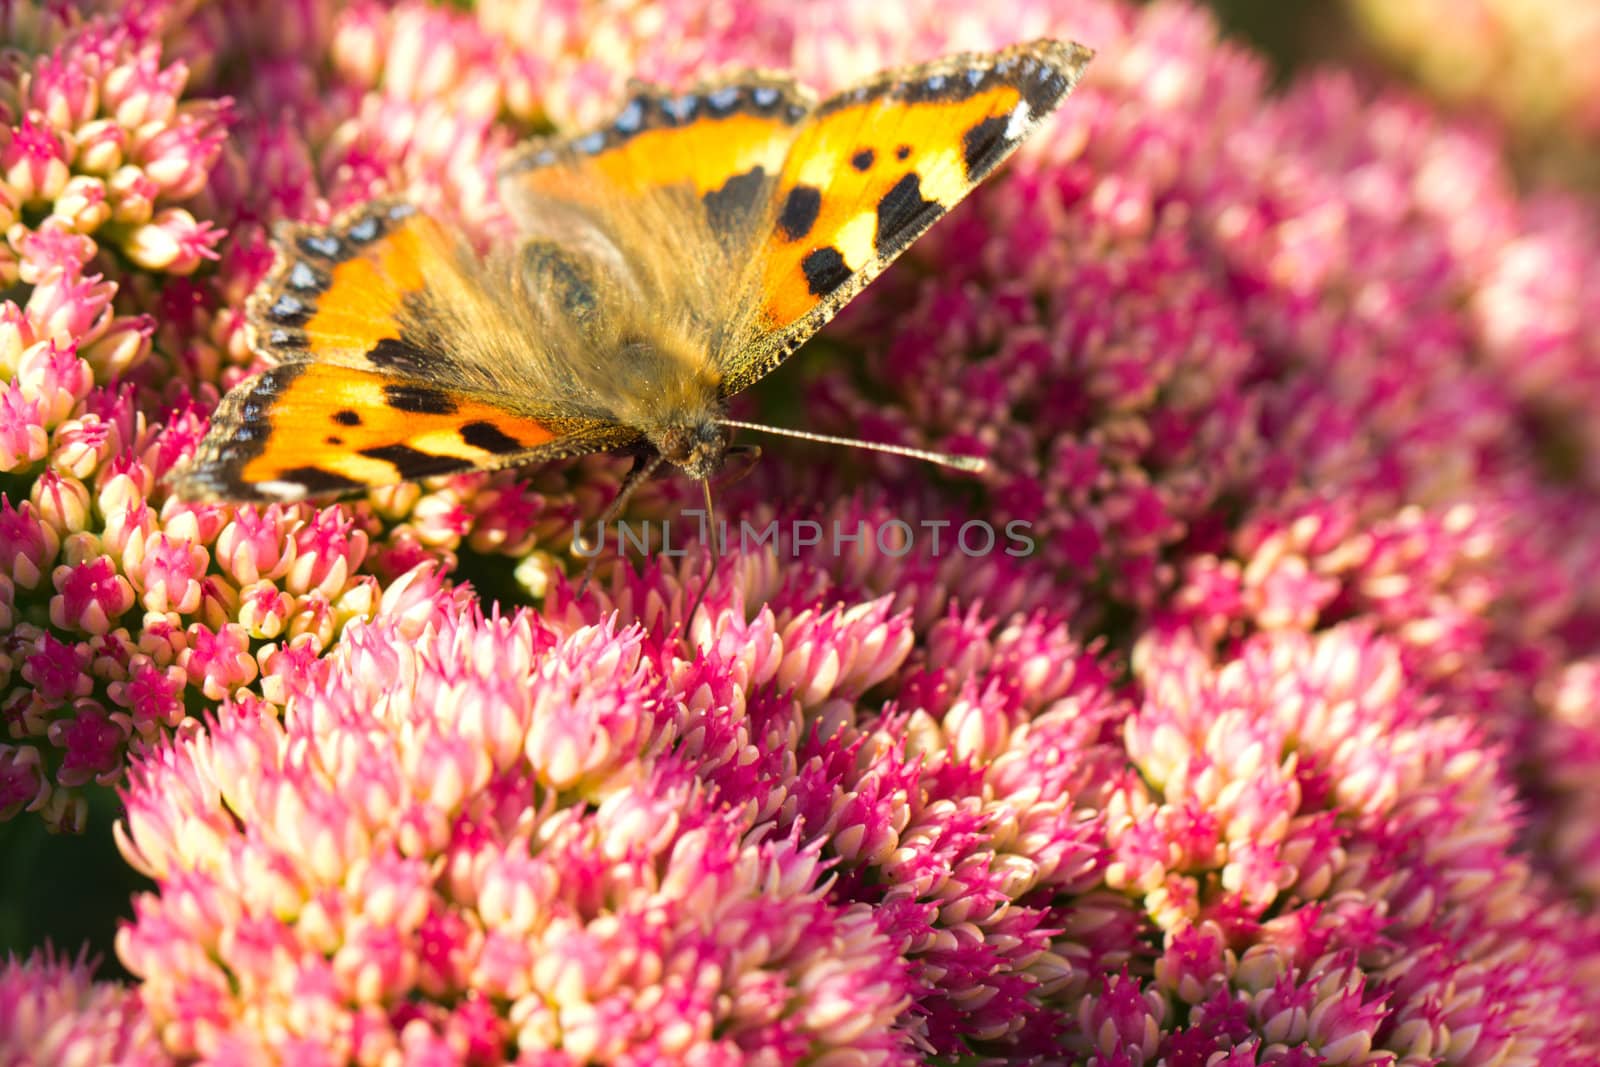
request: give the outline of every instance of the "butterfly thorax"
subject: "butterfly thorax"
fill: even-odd
[[[718,424],[725,413],[718,389],[720,376],[701,339],[688,336],[683,331],[641,324],[638,332],[602,363],[606,369],[602,380],[594,381],[591,391],[607,405],[609,416],[621,425],[634,427],[661,456],[697,479],[704,479],[720,468],[731,432]]]

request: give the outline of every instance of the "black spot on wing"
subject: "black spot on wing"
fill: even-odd
[[[906,144],[901,144],[896,149],[896,158],[903,161],[909,157],[911,153],[911,147]]]
[[[796,185],[790,191],[784,202],[778,221],[779,228],[789,241],[798,240],[808,234],[817,219],[821,204],[821,193],[817,188],[805,185]]]
[[[444,392],[427,386],[391,384],[383,386],[386,400],[396,410],[418,414],[447,415],[457,410],[454,401]]]
[[[393,372],[417,375],[423,374],[439,362],[433,355],[415,345],[397,338],[382,338],[367,353],[367,358],[376,366]]]
[[[470,467],[471,463],[458,457],[433,455],[403,444],[390,444],[361,450],[361,455],[391,463],[403,479],[408,480],[461,471]]]
[[[764,204],[767,178],[763,167],[757,166],[748,171],[731,177],[720,188],[706,192],[703,199],[712,231],[720,234],[740,231],[743,221],[753,218]]]
[[[853,168],[860,172],[864,172],[871,168],[875,159],[875,152],[870,148],[862,148],[851,156],[850,162]]]
[[[475,421],[462,426],[459,432],[462,440],[470,446],[499,455],[508,455],[523,451],[524,447],[520,442],[501,431],[490,423],[482,421]]]
[[[801,261],[801,267],[811,293],[816,296],[823,296],[831,292],[849,279],[851,273],[838,249],[828,246],[809,252]]]
[[[342,409],[334,414],[332,417],[335,422],[345,426],[357,426],[361,424],[362,420],[360,416],[356,411],[349,409]]]
[[[327,435],[325,438],[325,443],[334,447],[342,446],[344,442],[343,438],[337,435]]]
[[[320,495],[340,493],[346,493],[364,488],[364,484],[316,466],[307,465],[280,471],[273,480],[291,483],[303,487],[309,495]]]
[[[899,180],[878,202],[877,213],[876,248],[880,256],[890,256],[901,250],[943,213],[944,209],[937,201],[927,200],[920,193],[920,178],[913,172]]]
[[[968,182],[976,182],[986,175],[1011,145],[1004,135],[1009,122],[1006,115],[986,118],[968,129],[963,136],[963,158]]]

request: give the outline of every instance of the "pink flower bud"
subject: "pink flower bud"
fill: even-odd
[[[9,820],[24,810],[39,810],[52,790],[42,765],[42,757],[39,749],[30,745],[16,746],[0,743],[0,820]]]
[[[367,552],[367,533],[355,527],[354,520],[337,507],[327,507],[315,513],[293,533],[294,559],[283,579],[283,587],[300,597],[315,591],[326,597],[336,596],[344,587]]]
[[[154,320],[146,315],[114,318],[106,331],[79,353],[93,369],[98,380],[108,381],[122,376],[145,360],[150,351],[150,339],[154,331]]]
[[[1081,999],[1078,1023],[1082,1032],[1108,1061],[1119,1054],[1129,1058],[1124,1062],[1145,1063],[1153,1056],[1162,1039],[1161,1023],[1166,1019],[1165,1000],[1158,990],[1141,991],[1140,983],[1125,972],[1107,979],[1103,990],[1098,995]]]
[[[148,657],[160,668],[176,664],[182,652],[188,647],[188,637],[182,618],[174,612],[160,613],[147,613],[138,630],[137,651]]]
[[[236,510],[231,521],[221,530],[216,539],[215,556],[217,564],[243,586],[262,580],[276,580],[284,575],[295,558],[296,542],[290,535],[291,521],[281,505],[273,504],[263,508],[243,507]]]
[[[94,76],[96,66],[83,62],[87,57],[72,54],[70,50],[64,50],[36,61],[29,81],[26,102],[28,108],[39,113],[51,125],[62,130],[74,130],[94,117],[99,107],[99,89]]]
[[[224,700],[238,687],[247,685],[256,678],[258,671],[256,662],[249,650],[249,636],[244,627],[236,623],[228,623],[216,630],[197,624],[187,629],[187,646],[179,655],[179,663],[192,683],[198,684],[205,696],[212,700]]]
[[[116,424],[102,421],[97,415],[86,414],[81,417],[64,421],[54,430],[50,461],[51,467],[84,481],[89,480],[100,466],[122,450],[122,442]]]
[[[97,119],[86,124],[77,130],[74,138],[76,150],[74,169],[81,174],[104,178],[108,177],[122,165],[127,136],[125,129],[110,119]]]
[[[32,505],[42,521],[63,537],[85,529],[90,515],[91,496],[83,481],[47,469],[36,480],[30,494]]]
[[[171,121],[176,111],[177,101],[187,79],[187,66],[179,61],[162,69],[158,48],[152,45],[141,49],[136,54],[108,72],[102,82],[102,111],[110,113],[120,125],[129,129],[136,129],[151,124],[165,124]]]
[[[51,207],[51,215],[79,233],[91,233],[112,217],[112,210],[108,200],[105,185],[101,178],[88,175],[76,175],[67,182]]]
[[[130,156],[162,191],[161,195],[168,201],[187,199],[197,194],[203,187],[220,151],[225,134],[224,123],[226,108],[220,101],[208,100],[185,103],[172,123],[159,129],[148,139],[136,139],[130,150]]]
[[[146,610],[157,612],[175,611],[181,614],[192,614],[199,609],[209,555],[203,546],[159,532],[144,541],[137,562],[127,563],[129,577]]]
[[[53,624],[63,629],[73,629],[92,634],[105,634],[135,602],[134,590],[125,577],[117,573],[111,559],[101,556],[95,559],[75,565],[59,565],[51,574],[56,593],[50,602],[50,617]]]
[[[96,505],[102,515],[122,517],[135,514],[137,509],[145,507],[147,488],[142,484],[138,472],[125,469],[116,470],[117,466],[127,467],[114,459],[103,475],[95,497]]]
[[[60,546],[60,536],[54,528],[41,520],[35,506],[27,501],[14,508],[8,499],[0,498],[0,568],[25,589],[37,589],[45,574],[51,569]]]
[[[113,220],[119,224],[135,226],[149,222],[153,215],[155,201],[160,191],[159,186],[138,167],[130,164],[119,167],[110,174],[106,181],[107,194],[113,210]]]
[[[246,586],[240,590],[238,622],[249,631],[251,636],[258,639],[273,640],[283,634],[296,608],[295,598],[280,590],[270,580],[262,580]]]
[[[42,117],[27,115],[13,132],[11,143],[0,152],[0,174],[22,203],[46,203],[58,197],[70,176],[67,153],[57,134],[41,121]]]
[[[59,274],[75,278],[81,275],[84,268],[96,254],[97,246],[93,238],[76,232],[59,220],[47,219],[39,228],[27,232],[20,242],[23,259],[20,267],[22,280],[33,285],[40,285]]]
[[[391,30],[389,20],[378,17],[370,9],[348,9],[341,13],[330,47],[333,62],[342,75],[363,86],[376,88],[385,67],[385,55]]]
[[[157,213],[148,223],[135,227],[121,245],[123,252],[135,263],[144,269],[182,275],[191,273],[204,261],[218,259],[215,246],[226,233],[209,222],[199,222],[186,209],[168,208]]]
[[[219,575],[209,574],[202,581],[201,604],[199,610],[200,621],[214,630],[218,630],[236,620],[239,611],[238,588]]]
[[[70,343],[64,346],[50,342],[32,346],[24,352],[18,364],[15,381],[19,387],[38,400],[45,425],[52,426],[67,418],[89,394],[95,383],[90,369],[77,355]]]
[[[60,557],[61,563],[72,568],[106,556],[104,544],[98,534],[86,530],[70,534],[63,539]]]
[[[73,699],[86,696],[93,691],[94,679],[88,674],[88,650],[80,645],[66,643],[45,632],[25,655],[20,674],[34,689],[33,698],[51,709]]]
[[[289,621],[288,637],[291,641],[308,640],[314,648],[325,648],[332,640],[336,627],[336,620],[330,604],[321,595],[313,594],[297,600],[295,611]]]
[[[73,703],[68,716],[52,722],[48,732],[48,740],[63,753],[55,776],[59,785],[69,788],[95,783],[110,784],[119,776],[128,735],[127,730],[97,701],[82,697]]]
[[[0,390],[0,471],[9,471],[29,467],[43,459],[48,451],[48,434],[44,399],[33,396],[15,381]]]
[[[142,737],[152,739],[159,735],[160,728],[174,729],[186,718],[186,711],[182,698],[186,677],[182,669],[173,664],[163,668],[146,656],[137,653],[130,665],[127,678],[108,685],[108,694],[113,703],[127,710],[132,731]]]

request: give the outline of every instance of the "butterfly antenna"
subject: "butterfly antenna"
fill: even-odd
[[[702,480],[707,526],[710,538],[711,564],[694,602],[683,618],[684,634],[688,637],[688,628],[695,613],[701,605],[718,570],[720,562],[720,552],[710,480]]]
[[[576,600],[581,599],[595,573],[599,563],[599,555],[604,546],[604,531],[606,524],[614,520],[626,505],[633,492],[650,477],[663,461],[664,457],[658,454],[651,456],[639,456],[614,497],[597,521],[596,527],[599,538],[598,543],[590,543],[583,535],[580,526],[575,532],[574,543],[580,553],[590,556],[575,596]],[[589,554],[591,544],[594,552]]]
[[[950,453],[943,453],[906,446],[868,441],[719,418],[718,424],[726,427],[756,431],[821,443],[845,446],[916,459],[959,470],[971,472],[981,472],[987,469],[987,461],[983,458]]]

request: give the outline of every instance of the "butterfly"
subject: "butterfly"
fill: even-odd
[[[786,76],[747,72],[680,92],[637,84],[612,122],[579,136],[529,141],[511,154],[498,180],[516,235],[480,257],[452,227],[400,198],[373,199],[328,226],[288,225],[276,233],[277,263],[247,303],[248,337],[272,366],[225,395],[192,459],[174,478],[177,495],[186,500],[283,501],[336,496],[431,476],[502,468],[604,450],[631,451],[649,472],[666,460],[703,482],[722,466],[738,423],[725,417],[727,400],[777,367],[917,238],[996,168],[1071,92],[1092,52],[1075,44],[1042,39],[988,54],[965,54],[885,73],[821,101]],[[877,447],[940,460],[912,448]]]

